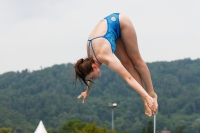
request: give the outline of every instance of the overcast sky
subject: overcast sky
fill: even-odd
[[[54,64],[75,63],[77,59],[86,56],[85,44],[90,33],[97,23],[106,16],[114,12],[118,12],[126,14],[132,21],[137,33],[139,49],[142,56],[146,62],[165,61],[170,61],[187,58],[195,59],[200,58],[200,0],[129,0],[0,0],[0,74],[10,71],[20,71],[28,68],[31,71],[53,66]]]

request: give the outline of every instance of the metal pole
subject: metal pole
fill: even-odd
[[[154,115],[154,133],[156,133],[156,116],[158,113],[158,109],[157,111]]]
[[[114,130],[114,125],[113,114],[114,112],[113,111],[114,109],[112,107],[112,130]]]
[[[154,133],[156,133],[156,114],[154,114]]]
[[[114,130],[114,108],[118,107],[117,106],[117,103],[109,103],[109,107],[111,107],[112,111],[112,115],[111,113],[112,117],[112,124],[111,122],[112,126],[112,130]]]

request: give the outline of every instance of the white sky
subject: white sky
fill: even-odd
[[[49,67],[55,64],[70,63],[75,63],[77,59],[86,56],[85,44],[90,33],[99,20],[114,12],[118,12],[126,14],[132,21],[137,33],[138,43],[142,57],[146,62],[163,61],[169,61],[187,58],[195,59],[200,58],[199,46],[200,44],[200,0],[128,0],[47,0],[0,0],[0,74],[10,71],[20,71],[26,69],[33,70],[37,70],[41,68]]]

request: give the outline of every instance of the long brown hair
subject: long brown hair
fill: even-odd
[[[82,82],[84,82],[88,87],[87,80],[86,82],[85,77],[93,71],[92,64],[95,63],[94,59],[91,57],[90,57],[83,59],[84,58],[79,59],[75,64],[74,66],[75,74],[75,78],[74,82],[76,83],[77,79]],[[91,80],[90,82],[92,82]]]

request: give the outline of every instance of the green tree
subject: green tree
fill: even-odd
[[[141,133],[153,133],[153,122],[151,121],[149,121],[147,127],[143,127]]]
[[[75,130],[75,129],[80,130],[86,126],[86,123],[84,122],[79,121],[81,120],[71,120],[67,122],[62,126],[61,130],[60,128],[60,133],[70,133]]]
[[[185,133],[184,129],[185,131],[185,126],[177,126],[175,131],[177,132],[175,133]]]
[[[60,133],[58,131],[50,129],[47,129],[47,133]]]
[[[143,127],[141,133],[147,133],[145,127]]]
[[[154,122],[150,121],[148,123],[147,129],[147,133],[153,133],[153,123]]]
[[[76,129],[72,132],[74,133],[118,133],[115,131],[110,131],[105,128],[107,127],[99,128],[96,124],[92,123],[94,124],[87,124],[84,128],[80,130]]]
[[[12,130],[11,128],[7,128],[3,127],[4,128],[0,128],[0,133],[17,133],[13,131]]]

